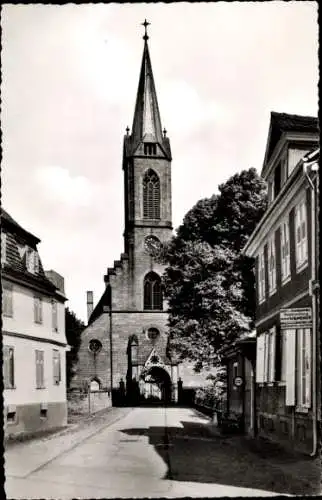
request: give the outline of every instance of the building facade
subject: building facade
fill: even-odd
[[[317,210],[318,206],[318,178],[316,168],[312,166],[318,155],[318,122],[315,118],[272,112],[262,176],[268,183],[268,208],[243,250],[246,255],[256,259],[256,293],[257,301],[256,322],[257,340],[256,363],[256,421],[258,432],[306,451],[316,452],[319,415],[319,331],[317,327],[318,288],[317,273],[319,257]]]
[[[169,401],[177,398],[178,365],[168,357],[167,315],[165,302],[162,295],[161,277],[164,267],[157,258],[161,245],[172,237],[171,181],[171,152],[169,139],[162,128],[148,45],[148,37],[145,33],[143,54],[132,129],[127,128],[123,144],[124,202],[125,215],[124,252],[104,277],[106,289],[93,310],[93,292],[87,292],[88,314],[88,327],[83,331],[77,371],[72,383],[73,387],[107,388],[131,401],[155,397]]]
[[[65,425],[67,421],[65,352],[68,348],[65,335],[65,308],[64,279],[55,271],[44,272],[37,247],[40,240],[24,229],[6,212],[1,209],[1,256],[2,288],[2,331],[4,402],[4,418],[5,436],[14,435],[27,432],[34,432]]]

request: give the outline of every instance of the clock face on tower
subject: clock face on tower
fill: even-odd
[[[144,246],[145,250],[148,254],[152,256],[156,256],[159,252],[161,248],[161,242],[156,236],[150,235],[145,238]]]

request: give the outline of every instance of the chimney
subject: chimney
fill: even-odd
[[[93,311],[93,291],[87,291],[87,319],[89,322],[89,319]]]

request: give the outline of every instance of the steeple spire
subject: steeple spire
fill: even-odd
[[[150,142],[157,142],[162,143],[162,131],[161,122],[157,99],[150,58],[148,44],[147,26],[150,24],[145,20],[142,24],[145,29],[145,33],[143,37],[144,41],[144,46],[142,62],[137,95],[133,122],[132,131],[132,138],[136,144],[141,141]]]

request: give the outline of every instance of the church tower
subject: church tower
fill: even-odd
[[[165,267],[157,260],[158,250],[162,244],[171,238],[172,232],[171,197],[171,152],[169,139],[162,128],[148,44],[147,24],[145,20],[144,47],[132,127],[126,129],[123,146],[124,196],[125,219],[124,236],[124,251],[104,277],[106,289],[90,316],[87,328],[83,331],[77,373],[72,384],[77,386],[93,384],[112,389],[115,396],[114,402],[123,398],[134,404],[152,397],[168,401],[177,399],[178,365],[168,357],[167,308],[162,295],[161,276]]]
[[[154,81],[148,45],[148,37],[145,33],[143,54],[131,135],[127,128],[127,134],[124,138],[123,163],[124,176],[125,226],[124,236],[125,244],[125,251],[129,257],[129,264],[132,274],[133,295],[131,307],[137,310],[153,310],[162,309],[161,304],[154,302],[148,303],[148,297],[142,289],[143,278],[148,272],[160,274],[162,269],[152,256],[162,242],[170,239],[172,230],[171,203],[171,156],[170,143],[165,130],[162,132],[161,122]]]

